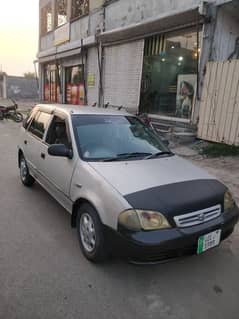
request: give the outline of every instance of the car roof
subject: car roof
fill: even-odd
[[[88,106],[83,106],[64,104],[37,104],[36,107],[38,107],[40,110],[49,112],[60,111],[70,115],[88,115],[92,114],[103,115],[116,115],[129,116],[133,116],[135,115],[129,113],[125,110],[123,109],[119,110],[116,108],[112,107],[104,108]]]

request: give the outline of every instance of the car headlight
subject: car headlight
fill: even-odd
[[[224,211],[230,210],[230,209],[234,208],[235,204],[235,202],[233,198],[231,193],[228,191],[226,191],[224,195]]]
[[[171,228],[171,227],[164,215],[158,212],[153,211],[141,210],[127,210],[120,214],[118,222],[121,225],[128,229],[137,231],[144,230],[155,230]]]

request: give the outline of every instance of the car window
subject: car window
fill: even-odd
[[[51,114],[43,112],[38,112],[34,118],[33,119],[29,128],[29,131],[34,135],[42,139],[47,128],[49,121],[51,117]]]
[[[46,141],[49,145],[56,144],[63,144],[67,146],[70,146],[70,140],[68,136],[66,122],[65,120],[57,116],[54,116],[47,134]]]

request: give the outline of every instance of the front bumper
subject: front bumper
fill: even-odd
[[[239,218],[239,209],[236,207],[229,212],[224,213],[217,218],[206,223],[186,228],[175,228],[153,231],[148,231],[132,232],[124,230],[115,231],[105,226],[105,234],[107,242],[110,243],[112,254],[117,256],[124,257],[136,262],[153,262],[171,259],[181,257],[187,255],[192,255],[197,253],[197,246],[199,237],[219,229],[222,229],[221,240],[226,239],[233,231],[236,224]]]

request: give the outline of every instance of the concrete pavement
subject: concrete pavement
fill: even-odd
[[[135,266],[119,260],[114,260],[102,265],[94,265],[85,260],[80,251],[75,230],[70,229],[70,217],[37,183],[31,190],[22,186],[19,179],[17,165],[17,141],[19,133],[19,125],[12,122],[0,122],[0,287],[0,319],[74,319],[106,319],[128,319],[132,318],[143,319],[149,318],[166,319],[239,319],[239,313],[239,246],[238,227],[236,233],[219,247],[203,255],[190,257],[169,263],[152,266]]]

